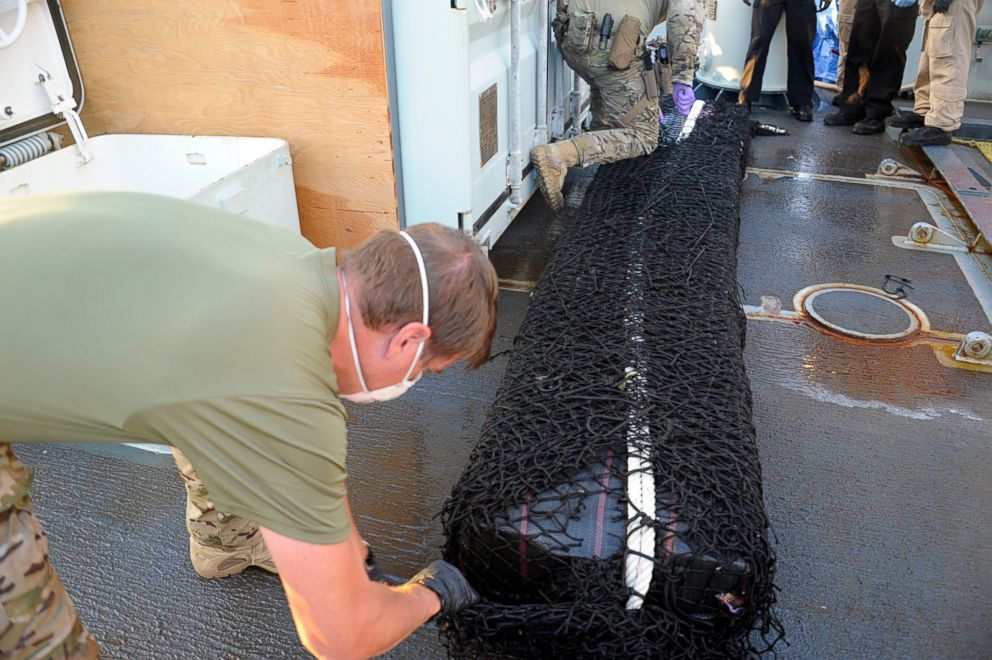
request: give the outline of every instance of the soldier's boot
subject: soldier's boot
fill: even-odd
[[[564,199],[561,191],[564,183],[568,168],[578,164],[579,160],[578,150],[572,142],[567,140],[561,142],[539,145],[531,150],[531,159],[537,171],[539,188],[548,205],[552,210],[557,212],[561,211],[564,205]]]
[[[207,579],[222,578],[240,573],[253,566],[274,573],[278,572],[270,553],[264,543],[248,546],[234,547],[212,546],[201,543],[191,536],[190,541],[190,560],[196,572],[202,577]]]
[[[180,450],[173,448],[173,455],[187,491],[186,524],[190,537],[190,560],[197,574],[208,579],[225,577],[239,573],[252,566],[275,573],[277,569],[263,540],[257,524],[233,514],[217,511],[204,484],[199,478],[187,457]]]

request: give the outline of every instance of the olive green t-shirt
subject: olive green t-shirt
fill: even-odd
[[[164,197],[129,193],[85,193],[0,199],[0,442],[146,442],[171,444],[184,452],[205,484],[218,510],[234,513],[290,537],[318,544],[344,541],[351,529],[346,504],[346,427],[328,348],[338,322],[338,290],[334,249],[321,250],[290,231],[208,207]]]

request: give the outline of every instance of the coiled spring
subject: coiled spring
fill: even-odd
[[[58,148],[61,142],[61,137],[54,133],[42,133],[8,145],[0,148],[0,170],[8,169],[40,157]]]

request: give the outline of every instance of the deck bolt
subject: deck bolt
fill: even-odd
[[[992,337],[983,332],[978,331],[968,333],[964,338],[961,344],[960,352],[965,356],[972,359],[984,359],[992,355]]]
[[[912,241],[916,243],[925,244],[931,242],[934,236],[934,229],[932,225],[924,222],[920,222],[915,224],[911,227],[909,235]]]

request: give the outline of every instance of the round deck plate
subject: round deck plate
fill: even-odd
[[[913,310],[900,301],[881,293],[862,289],[838,287],[830,287],[811,292],[803,301],[803,309],[813,320],[838,333],[853,337],[870,340],[889,341],[903,339],[911,336],[920,330],[920,322]]]

